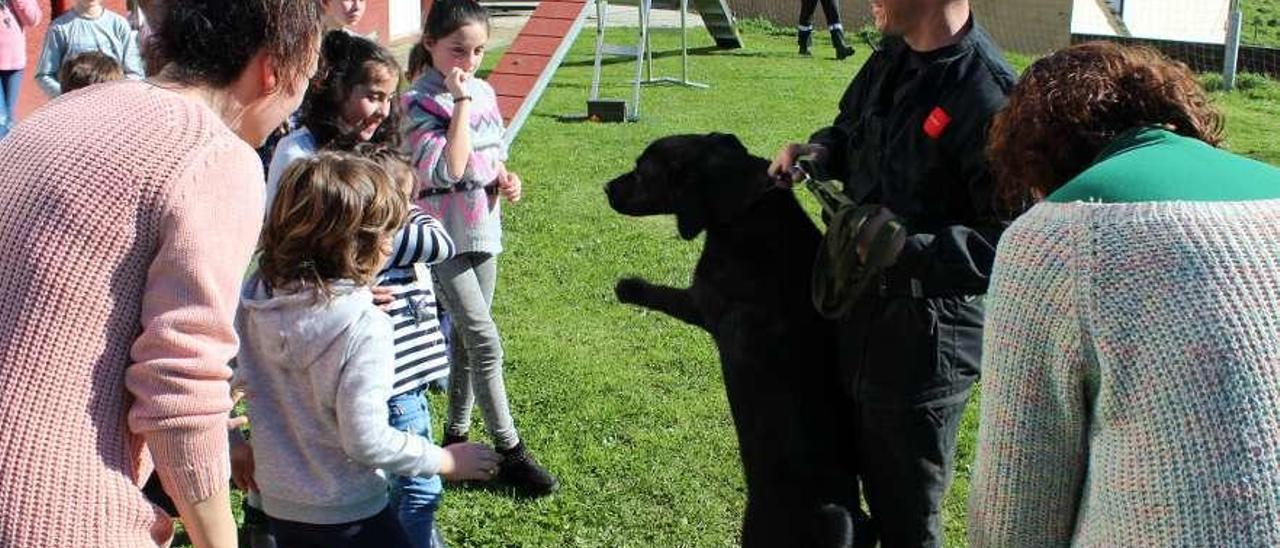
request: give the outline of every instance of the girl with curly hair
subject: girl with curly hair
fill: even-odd
[[[973,546],[1148,545],[1280,545],[1280,429],[1276,428],[1280,398],[1280,231],[1280,170],[1215,148],[1222,140],[1222,119],[1187,67],[1150,50],[1087,42],[1052,54],[1030,66],[991,129],[989,155],[1005,203],[1012,207],[1039,201],[1006,231],[998,249],[990,290],[983,353],[984,392],[969,519]]]

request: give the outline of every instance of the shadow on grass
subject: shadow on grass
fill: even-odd
[[[541,498],[547,498],[536,496],[513,486],[497,482],[464,481],[462,482],[446,482],[446,490],[453,490],[477,492],[481,492],[503,497],[522,502],[532,502]]]
[[[689,56],[765,58],[772,57],[785,57],[785,55],[779,55],[761,51],[748,51],[741,49],[726,49],[715,46],[705,46],[688,49]],[[603,66],[636,62],[634,56],[617,56],[611,55],[601,61]],[[561,63],[561,67],[589,67],[594,65],[594,58]],[[652,56],[655,60],[681,56],[679,49],[654,52]]]

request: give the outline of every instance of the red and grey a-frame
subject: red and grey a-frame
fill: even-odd
[[[528,21],[487,78],[497,94],[500,109],[507,127],[505,138],[508,144],[512,142],[579,34],[585,21],[591,0],[541,0]]]
[[[507,127],[506,142],[512,142],[581,31],[594,0],[541,0],[528,21],[487,78],[497,93],[500,109]],[[692,0],[719,47],[729,48],[742,47],[727,0]],[[422,5],[425,15],[432,0],[423,0]]]

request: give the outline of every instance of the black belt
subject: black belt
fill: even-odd
[[[418,194],[418,198],[422,198],[434,196],[438,196],[460,192],[464,192],[476,189],[477,188],[467,183],[463,182],[447,187],[434,187],[421,189]],[[496,184],[491,184],[482,187],[486,194],[495,196],[498,192],[498,188]]]

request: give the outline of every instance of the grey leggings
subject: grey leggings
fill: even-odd
[[[490,313],[497,273],[496,256],[485,253],[470,252],[459,255],[434,267],[441,297],[453,321],[452,351],[450,371],[448,415],[446,421],[446,434],[461,436],[469,431],[473,403],[478,400],[488,431],[496,448],[508,449],[518,444],[519,439],[509,408],[503,377],[503,351],[498,331]]]

